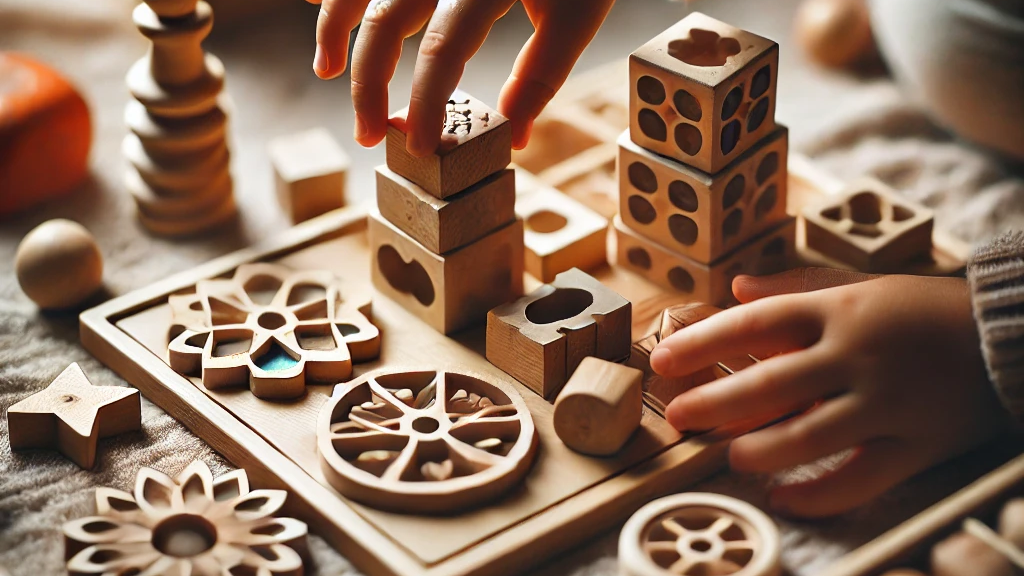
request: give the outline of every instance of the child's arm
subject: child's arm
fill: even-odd
[[[817,480],[775,488],[770,503],[779,511],[801,516],[823,516],[839,513],[868,501],[917,472],[989,440],[1010,427],[1012,420],[988,379],[972,308],[972,294],[968,283],[961,279],[900,276],[879,277],[820,270],[800,270],[768,278],[738,277],[733,288],[742,305],[695,324],[663,341],[651,356],[651,367],[661,375],[680,376],[724,359],[747,353],[767,359],[748,369],[681,394],[667,406],[667,419],[680,430],[702,430],[751,417],[807,411],[795,418],[735,440],[730,451],[731,466],[743,471],[774,472],[855,447],[852,456],[833,472]],[[1024,302],[1024,248],[1018,247],[1017,303]],[[1024,364],[1018,341],[1017,363]]]
[[[388,84],[396,69],[404,40],[426,26],[414,73],[408,120],[408,149],[413,155],[424,156],[435,150],[440,138],[439,119],[443,118],[445,103],[458,84],[466,63],[479,49],[494,23],[512,7],[516,0],[371,0],[342,0],[323,0],[317,26],[317,49],[313,66],[318,76],[325,79],[337,77],[346,70],[349,33],[362,22],[352,55],[352,96],[356,115],[355,139],[364,146],[375,146],[385,136],[389,111]],[[615,0],[522,0],[536,30],[520,53],[500,96],[498,110],[510,119],[513,129],[513,145],[518,148],[525,147],[533,121],[563,83],[580,54],[596,33]]]

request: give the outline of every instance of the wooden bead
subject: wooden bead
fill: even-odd
[[[1009,501],[1002,509],[999,519],[999,535],[1019,548],[1024,549],[1024,498],[1016,498]]]
[[[42,309],[62,309],[76,307],[97,291],[102,283],[102,256],[93,235],[78,223],[61,218],[45,222],[28,233],[19,245],[15,259],[15,265],[18,281],[24,293]]]
[[[1009,560],[1000,553],[973,535],[964,532],[960,532],[939,543],[932,549],[931,560],[932,576],[1014,576],[1014,570]]]
[[[848,66],[864,60],[875,52],[869,13],[865,0],[805,0],[797,12],[795,26],[797,40],[811,59],[825,66],[838,68]]]
[[[87,105],[79,92],[64,78],[50,67],[19,54],[0,52],[0,192],[0,216],[11,214],[72,191],[86,177],[91,139],[91,121]]]
[[[569,448],[585,454],[597,456],[609,456],[618,452],[625,444],[640,425],[642,413],[642,387],[643,374],[640,370],[592,357],[584,358],[555,401],[554,420],[555,430],[559,437]]]

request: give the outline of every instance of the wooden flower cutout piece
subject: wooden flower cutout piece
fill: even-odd
[[[263,576],[299,575],[303,573],[301,553],[305,551],[307,526],[298,520],[273,516],[285,502],[287,492],[279,490],[250,490],[245,470],[235,470],[214,480],[206,464],[196,460],[175,479],[149,468],[142,468],[138,473],[133,494],[109,488],[99,488],[96,492],[97,515],[65,523],[63,527],[68,573],[74,576],[127,574],[217,576],[228,574],[253,574]]]
[[[277,264],[247,264],[239,267],[231,280],[204,280],[197,284],[195,294],[169,297],[174,316],[169,347],[169,361],[172,368],[185,375],[201,374],[203,385],[212,390],[248,384],[253,394],[261,399],[290,399],[303,395],[307,381],[333,383],[344,381],[351,377],[353,361],[370,361],[380,354],[380,332],[370,321],[371,307],[369,296],[353,290],[332,273],[325,271],[296,271]]]
[[[334,395],[321,411],[317,428],[321,467],[329,483],[343,495],[377,508],[403,512],[437,513],[458,511],[495,497],[517,484],[529,469],[537,449],[535,425],[523,399],[512,390],[498,387],[474,376],[453,372],[432,371],[414,372],[375,371],[337,388]]]
[[[734,38],[720,36],[717,32],[695,28],[690,31],[689,37],[671,41],[668,46],[669,55],[687,64],[702,67],[715,67],[725,65],[729,57],[740,53],[741,47],[739,41]]]

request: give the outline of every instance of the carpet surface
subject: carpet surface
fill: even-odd
[[[315,9],[295,3],[270,20],[222,23],[208,45],[228,64],[228,89],[236,104],[232,124],[235,183],[242,216],[238,224],[207,237],[178,243],[149,237],[137,225],[131,200],[119,183],[125,166],[118,150],[125,131],[121,117],[128,95],[122,78],[129,65],[145,51],[145,44],[130,24],[128,2],[0,0],[0,49],[29,52],[63,70],[83,89],[93,110],[95,129],[91,179],[72,196],[0,222],[0,440],[0,564],[17,576],[60,574],[63,570],[62,522],[92,513],[93,489],[102,485],[128,490],[141,465],[176,474],[195,458],[205,460],[218,475],[232,466],[170,416],[143,399],[143,431],[101,442],[96,470],[85,472],[53,452],[11,453],[7,448],[7,407],[48,385],[70,362],[79,362],[95,385],[126,386],[124,381],[81,349],[75,314],[41,314],[19,290],[13,273],[13,256],[20,237],[47,218],[64,217],[80,221],[95,233],[106,258],[105,288],[110,295],[123,294],[284,229],[287,225],[275,202],[264,145],[268,138],[317,125],[326,125],[354,156],[350,186],[354,200],[370,196],[374,166],[383,160],[382,149],[360,150],[349,139],[352,122],[346,82],[316,83],[309,70]],[[779,115],[792,129],[794,146],[843,179],[871,173],[936,210],[938,225],[969,242],[982,241],[1007,228],[1024,228],[1024,181],[1013,170],[939,130],[886,78],[852,78],[814,71],[791,50],[783,58]],[[972,459],[923,474],[860,510],[828,522],[796,523],[777,518],[783,531],[785,567],[793,574],[813,575],[839,556],[869,540],[961,486],[984,470],[985,462]],[[625,57],[629,51],[682,15],[682,5],[636,0],[648,13],[621,5],[578,68]],[[467,69],[467,89],[483,99],[493,101],[519,45],[530,32],[518,12],[493,32],[493,38]],[[537,569],[542,574],[611,575],[616,573],[616,530]],[[818,474],[828,462],[791,471],[784,479],[724,473],[695,488],[737,496],[761,506],[769,484]],[[756,17],[758,3],[723,0],[706,11],[740,25],[784,35],[794,1],[779,2],[779,13]],[[317,537],[310,540],[317,574],[352,574],[352,566]],[[406,54],[393,87],[396,99],[407,97],[412,55]]]

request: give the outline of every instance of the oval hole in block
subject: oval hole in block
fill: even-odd
[[[692,293],[694,290],[695,282],[691,274],[681,267],[675,267],[670,269],[667,276],[669,282],[676,290],[687,293]]]
[[[743,86],[740,85],[733,88],[727,95],[723,102],[722,108],[720,116],[723,121],[727,120],[733,116],[739,108],[743,100]]]
[[[531,323],[543,325],[568,319],[577,316],[593,304],[594,298],[592,294],[586,290],[575,288],[559,288],[550,294],[528,305],[525,310],[525,316]]]
[[[722,198],[722,205],[723,209],[728,209],[738,202],[743,196],[746,183],[745,178],[742,174],[738,174],[729,181],[724,190]]]
[[[858,224],[876,224],[880,222],[882,218],[881,209],[881,200],[877,194],[869,191],[865,191],[857,194],[850,198],[849,203],[851,219]]]
[[[669,217],[668,222],[670,232],[676,241],[686,246],[690,246],[696,243],[698,236],[698,226],[694,221],[686,216],[679,214],[675,214]]]
[[[756,99],[766,92],[770,86],[771,80],[771,65],[765,65],[755,73],[751,82],[750,97]]]
[[[776,204],[777,200],[777,187],[773,184],[766,189],[758,199],[755,205],[755,220],[759,220],[772,211]]]
[[[656,78],[648,75],[643,75],[637,81],[636,89],[638,97],[643,101],[652,105],[659,105],[664,102],[666,95],[666,91],[663,83]]]
[[[628,206],[631,216],[638,222],[642,224],[651,224],[657,217],[657,212],[653,205],[643,197],[634,195],[628,199]]]
[[[747,132],[754,132],[761,126],[767,117],[770,104],[770,98],[766,97],[757,102],[753,107],[747,119]]]
[[[525,222],[527,229],[537,233],[544,234],[553,233],[566,227],[569,221],[561,214],[548,210],[541,210],[528,217]]]
[[[777,172],[779,165],[779,157],[778,153],[773,151],[765,156],[760,162],[756,171],[756,179],[758,184],[761,185]]]
[[[694,188],[685,182],[678,180],[671,182],[668,189],[670,202],[677,208],[686,212],[695,212],[698,208],[698,198]]]
[[[740,139],[741,125],[740,120],[732,120],[722,129],[720,146],[722,154],[727,155],[735,149]]]
[[[643,109],[638,114],[638,124],[642,133],[649,138],[656,141],[663,142],[667,141],[667,127],[664,121],[655,111],[648,109]]]
[[[673,102],[677,111],[685,118],[695,122],[700,121],[702,117],[702,108],[698,100],[691,94],[685,90],[680,89],[676,91],[673,97]]]
[[[724,238],[729,238],[738,234],[742,226],[743,218],[743,210],[737,209],[727,215],[722,224],[722,233]]]
[[[700,131],[695,126],[684,123],[679,123],[674,130],[674,136],[676,144],[683,153],[692,156],[698,155],[702,147],[702,136]]]
[[[413,295],[423,306],[429,306],[434,302],[435,292],[431,278],[421,264],[415,260],[406,263],[398,252],[392,246],[385,244],[378,249],[377,264],[383,276],[394,289],[400,292]]]
[[[694,28],[689,31],[689,37],[671,41],[668,45],[668,54],[686,64],[701,67],[715,67],[724,65],[730,57],[740,53],[741,47],[739,41],[734,38],[720,36],[717,32],[698,28]]]
[[[627,169],[628,178],[633,187],[640,191],[647,193],[653,193],[657,191],[658,185],[657,177],[652,169],[641,162],[633,162]]]
[[[648,271],[652,265],[651,255],[644,249],[640,247],[634,247],[627,250],[626,256],[629,263],[637,267]]]

